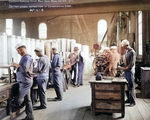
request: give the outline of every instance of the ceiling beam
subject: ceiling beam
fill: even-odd
[[[84,4],[76,5],[72,5],[72,7],[60,8],[56,8],[44,9],[44,11],[36,12],[31,12],[27,10],[25,11],[20,10],[4,11],[0,11],[0,18],[26,18],[39,17],[56,16],[60,16],[77,15],[94,14],[110,13],[119,12],[140,11],[139,10],[143,11],[146,10],[150,10],[150,0],[149,2],[145,2],[141,1],[137,2],[132,1],[130,2],[114,2],[102,3]]]

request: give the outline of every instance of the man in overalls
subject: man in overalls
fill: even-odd
[[[11,65],[17,68],[17,81],[19,84],[19,90],[18,101],[17,101],[19,106],[21,107],[24,102],[26,106],[26,112],[27,116],[22,120],[34,120],[33,111],[32,103],[30,95],[30,90],[32,86],[33,82],[33,76],[32,78],[31,74],[33,71],[33,61],[30,55],[28,53],[27,55],[26,46],[20,43],[15,46],[15,47],[19,55],[20,54],[22,57],[19,63],[20,64],[14,63],[11,64]]]
[[[37,79],[39,94],[40,102],[40,106],[36,108],[39,109],[46,109],[47,105],[46,91],[48,79],[49,79],[49,75],[50,63],[49,58],[45,55],[42,54],[42,49],[37,47],[36,49],[35,47],[35,51],[34,49],[36,55],[39,57],[38,63],[36,71],[38,73],[37,75]]]

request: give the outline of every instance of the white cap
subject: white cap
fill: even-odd
[[[129,41],[125,39],[121,42],[121,46],[123,47],[127,45],[129,45]]]
[[[117,49],[117,46],[111,46],[110,49]]]
[[[109,47],[105,47],[104,50],[110,50],[110,48]]]
[[[22,43],[18,43],[15,47],[15,49],[19,49],[18,48],[23,46],[27,47]]]
[[[103,50],[99,50],[99,53],[103,53]]]
[[[35,50],[41,52],[43,51],[41,48],[37,47],[36,46]]]

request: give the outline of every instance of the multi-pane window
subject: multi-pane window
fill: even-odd
[[[13,31],[13,19],[6,19],[6,31],[7,35],[12,35]]]
[[[44,23],[40,23],[39,28],[39,39],[47,39],[47,25]]]
[[[142,55],[143,54],[142,45],[142,11],[138,11],[138,51],[139,55]]]
[[[99,43],[103,41],[102,40],[106,32],[107,28],[107,22],[104,20],[99,20],[98,23],[98,41]],[[107,35],[106,35],[102,44],[102,47],[106,47],[107,45]]]
[[[21,24],[21,36],[25,37],[26,35],[26,25],[24,21],[22,21]]]

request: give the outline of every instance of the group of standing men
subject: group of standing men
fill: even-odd
[[[99,55],[96,58],[97,62],[96,63],[98,71],[99,72],[103,72],[105,77],[107,75],[114,77],[115,75],[116,77],[117,70],[125,71],[124,72],[124,76],[126,79],[128,83],[127,86],[127,92],[126,90],[127,100],[126,99],[125,103],[129,103],[130,108],[131,107],[135,105],[135,99],[134,101],[135,95],[134,78],[135,68],[136,54],[134,50],[130,47],[129,42],[129,41],[125,39],[126,40],[122,40],[118,48],[116,47],[118,46],[113,46],[104,48],[104,52],[100,51]],[[102,59],[97,59],[100,57]],[[100,62],[97,61],[99,60]],[[103,68],[105,69],[100,69]],[[121,56],[122,54],[122,58]],[[122,60],[122,64],[121,62]],[[119,66],[120,65],[122,66]]]
[[[33,71],[37,73],[37,79],[39,94],[40,102],[40,106],[37,107],[37,109],[46,109],[47,105],[46,91],[47,85],[49,78],[49,71],[51,68],[52,74],[51,79],[52,79],[54,87],[56,94],[57,97],[54,99],[57,101],[61,101],[62,99],[62,91],[63,93],[62,86],[62,78],[61,70],[60,70],[62,66],[62,59],[60,55],[58,53],[56,48],[52,48],[52,54],[54,55],[52,60],[51,65],[49,58],[45,55],[42,54],[42,50],[41,48],[37,48],[34,50],[36,55],[39,57],[38,63],[36,69],[33,68],[33,60],[29,54],[27,53],[26,46],[23,44],[20,43],[15,46],[15,47],[17,51],[21,56],[22,57],[19,63],[19,64],[13,62],[11,65],[12,66],[16,67],[17,71],[17,82],[19,85],[19,93],[17,97],[17,106],[21,108],[24,105],[22,104],[26,105],[26,112],[27,116],[22,120],[34,120],[33,112],[33,108],[31,99],[30,94],[30,90],[32,86],[33,82],[33,78],[32,75]],[[84,62],[83,64],[83,59],[80,54],[78,54],[79,49],[76,47],[75,46],[74,52],[69,55],[70,60],[71,64],[73,61],[71,72],[71,74],[74,69],[74,79],[76,76],[77,69],[77,66],[79,70],[78,74],[78,82],[81,86],[83,84],[82,81],[82,76],[80,72],[83,72]],[[75,79],[73,80],[74,84],[76,83]],[[81,68],[80,66],[82,66],[82,70]]]
[[[117,65],[120,61],[120,55],[117,51],[117,46],[112,46],[109,48],[110,47],[105,47],[103,51],[101,49],[99,53],[99,55],[95,58],[95,62],[97,63],[95,63],[97,67],[96,70],[97,68],[97,72],[104,72],[102,73],[106,76],[107,75],[114,77],[116,75],[117,71],[116,72]]]

